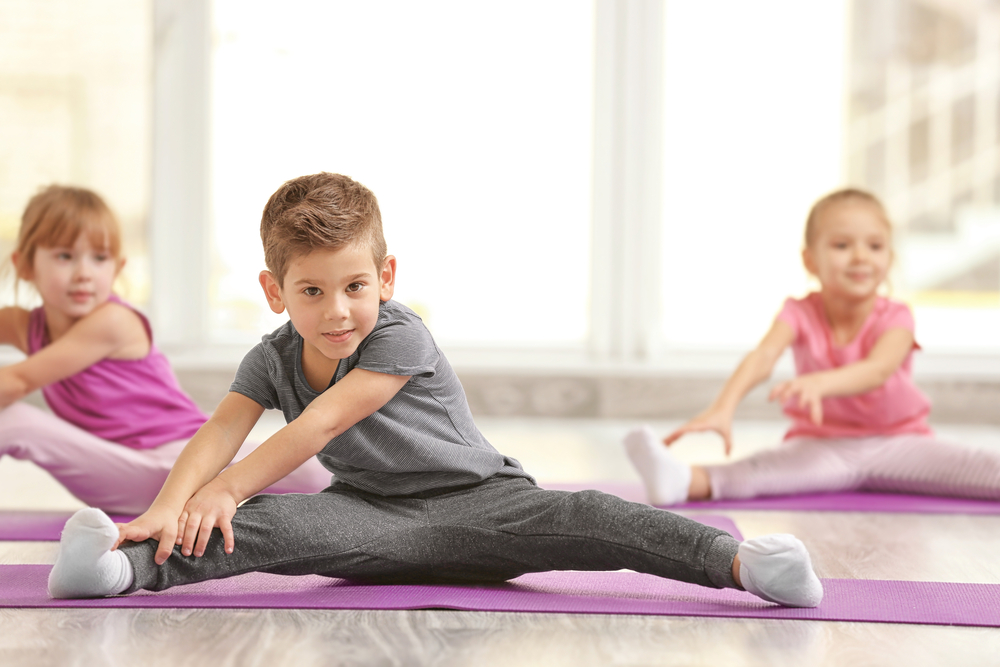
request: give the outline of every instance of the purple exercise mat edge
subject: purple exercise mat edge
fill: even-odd
[[[989,515],[1000,515],[1000,502],[995,501],[922,495],[855,492],[826,493],[763,497],[740,500],[725,500],[693,501],[671,506],[663,506],[669,510],[697,510],[710,512],[723,509],[742,510],[826,511]],[[597,482],[593,483],[562,483],[546,484],[544,488],[572,491],[594,488],[634,502],[648,503],[642,484],[626,482]]]
[[[358,609],[399,610],[428,609],[537,613],[588,613],[786,619],[1000,627],[1000,584],[966,584],[873,580],[823,579],[826,597],[819,607],[812,609],[787,608],[762,601],[743,591],[711,589],[632,572],[551,572],[528,574],[504,584],[484,586],[424,585],[358,585],[317,576],[287,577],[258,573],[178,587],[159,593],[140,592],[133,595],[92,600],[51,600],[45,592],[49,565],[1,565],[0,570],[0,608],[203,608]]]

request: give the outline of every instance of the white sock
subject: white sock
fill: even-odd
[[[687,500],[692,476],[691,467],[678,460],[656,436],[647,425],[630,431],[625,437],[623,443],[629,458],[644,482],[650,503],[657,506],[677,504]]]
[[[85,508],[75,513],[67,522],[62,533],[56,562],[49,575],[48,584],[49,595],[53,598],[90,598],[119,594],[131,586],[133,579],[133,567],[121,551],[109,551],[118,538],[119,532],[118,528],[103,511],[95,508]]]
[[[771,534],[742,542],[739,546],[740,570],[741,583],[746,590],[763,599],[792,607],[817,607],[824,596],[822,585],[812,569],[810,556],[802,542],[790,534]]]

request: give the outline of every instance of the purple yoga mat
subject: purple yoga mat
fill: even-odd
[[[59,541],[62,529],[73,512],[15,511],[0,511],[0,541]],[[688,515],[692,519],[728,532],[738,540],[742,540],[742,536],[731,519],[718,515]],[[130,521],[134,517],[119,515],[109,515],[113,521],[123,523]]]
[[[742,500],[697,501],[666,507],[671,510],[690,510],[715,511],[723,509],[738,510],[779,510],[812,511],[865,512],[948,514],[1000,515],[1000,502],[959,498],[917,495],[852,492],[831,493],[765,497]],[[575,491],[591,488],[600,490],[636,502],[647,502],[645,492],[641,484],[624,482],[596,482],[592,483],[576,483],[544,484],[545,488]]]
[[[193,608],[370,609],[394,610],[438,608],[477,611],[626,614],[877,622],[1000,627],[1000,585],[839,579],[824,579],[825,599],[816,609],[791,609],[768,603],[742,591],[710,589],[633,572],[552,572],[528,574],[504,584],[484,586],[362,585],[317,576],[289,577],[257,573],[173,588],[160,593],[141,592],[128,596],[91,600],[51,600],[45,592],[49,565],[1,565],[0,570],[0,607],[39,608]]]

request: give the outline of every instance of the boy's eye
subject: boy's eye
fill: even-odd
[[[321,292],[320,288],[313,286],[311,286],[304,289],[303,292],[308,296],[318,296]]]
[[[97,262],[104,262],[108,260],[109,256],[105,254],[98,254],[94,256],[94,258]]]
[[[61,260],[67,260],[71,259],[71,254],[67,252],[61,252],[57,253],[56,257]]]
[[[364,288],[364,283],[355,282],[347,286],[347,292],[357,292]]]

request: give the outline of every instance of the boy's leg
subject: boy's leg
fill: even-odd
[[[242,504],[233,519],[235,551],[225,555],[219,531],[215,530],[203,557],[182,557],[178,547],[162,566],[154,565],[155,540],[121,546],[135,572],[132,589],[162,590],[177,585],[259,571],[290,575],[317,574],[367,581],[501,581],[529,572],[562,569],[607,570],[626,568],[713,587],[735,587],[731,566],[739,544],[728,534],[673,514],[595,491],[572,493],[540,490],[525,479],[495,478],[466,489],[406,498],[384,498],[357,491],[338,492],[338,486],[318,494],[262,495]]]
[[[127,578],[102,569],[103,577],[133,582],[123,593],[139,589],[162,590],[177,585],[259,571],[290,575],[315,574],[372,582],[502,581],[528,572],[571,569],[610,570],[625,568],[713,587],[734,587],[735,554],[741,554],[740,576],[747,589],[762,597],[793,606],[816,606],[823,594],[802,544],[790,536],[768,536],[740,544],[723,532],[661,510],[593,491],[574,493],[541,490],[524,479],[494,478],[479,485],[407,498],[386,498],[336,486],[318,494],[259,495],[240,507],[233,519],[236,550],[225,555],[220,532],[216,529],[202,558],[180,556],[178,547],[161,567],[152,561],[157,545],[152,541],[121,546],[127,565]],[[54,571],[74,573],[81,570],[77,563],[63,561],[63,553],[75,553],[65,536]],[[50,581],[50,590],[75,589],[92,592],[91,581]]]
[[[822,597],[822,587],[814,573],[803,544],[790,535],[770,535],[740,544],[726,533],[672,513],[596,491],[568,492],[543,490],[522,479],[496,477],[467,490],[449,493],[427,500],[431,532],[420,543],[421,553],[408,552],[411,559],[417,556],[430,567],[436,581],[504,580],[529,572],[556,570],[615,570],[624,568],[710,587],[739,587],[733,576],[734,560],[739,552],[743,567],[739,569],[744,587],[763,598],[795,606],[816,606]]]
[[[9,455],[17,459],[30,461],[47,471],[71,493],[85,503],[112,513],[135,514],[145,511],[158,493],[185,441],[172,442],[151,450],[137,450],[99,438],[47,412],[19,401],[0,411],[0,456]]]
[[[389,580],[403,572],[409,576],[423,567],[406,559],[407,546],[424,534],[427,517],[424,500],[412,498],[387,498],[354,490],[341,483],[316,494],[258,495],[240,506],[232,520],[235,542],[234,553],[225,554],[220,530],[214,530],[203,557],[183,556],[178,546],[163,565],[157,566],[153,559],[158,542],[126,543],[120,547],[134,568],[134,581],[127,593],[138,589],[161,590],[174,586],[258,571],[289,575],[317,574],[352,579]],[[385,558],[383,544],[399,545],[400,559]]]
[[[858,488],[863,480],[862,467],[864,440],[854,439],[825,439],[797,438],[786,442],[774,449],[766,450],[729,464],[703,466],[710,480],[712,499],[741,499],[754,497],[842,491]]]
[[[874,439],[870,444],[870,453],[863,467],[865,478],[861,488],[869,491],[906,493],[1000,500],[1000,453],[990,450],[981,450],[941,441],[931,436],[915,435],[899,435]]]

